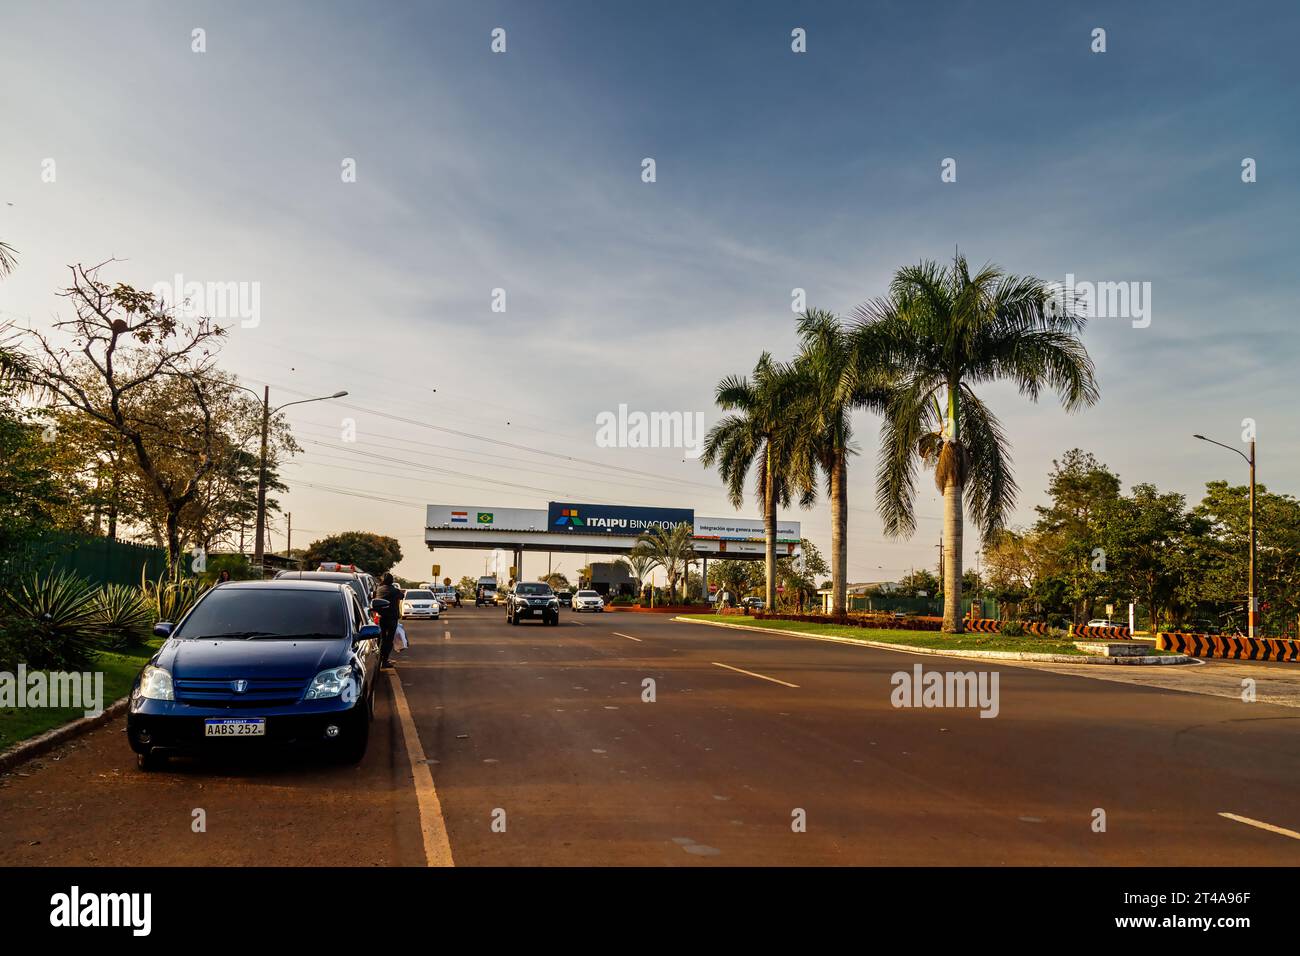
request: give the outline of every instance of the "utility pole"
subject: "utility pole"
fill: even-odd
[[[254,560],[260,571],[263,565],[265,537],[264,523],[265,519],[266,476],[269,421],[270,415],[269,386],[264,386],[263,401],[263,410],[261,426],[261,441],[256,509],[256,525],[254,551]]]
[[[1248,570],[1248,636],[1252,638],[1257,637],[1258,601],[1256,585],[1256,441],[1252,437],[1249,443],[1249,457],[1236,448],[1208,438],[1200,434],[1196,434],[1192,437],[1226,448],[1248,461],[1250,483],[1249,492],[1249,547]]]
[[[291,552],[292,552],[291,542],[292,538],[292,516],[291,512],[287,512],[287,527],[286,550],[286,557],[292,560]]]

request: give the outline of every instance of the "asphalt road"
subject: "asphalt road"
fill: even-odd
[[[117,721],[62,752],[0,779],[0,864],[423,864],[433,854],[430,841],[447,840],[456,865],[1140,865],[1297,865],[1300,827],[1300,715],[1296,709],[1136,686],[1030,669],[695,626],[637,613],[564,614],[561,627],[507,626],[500,609],[464,607],[435,622],[407,622],[414,645],[398,659],[399,688],[383,687],[370,751],[360,767],[347,769],[294,759],[232,765],[182,763],[165,775],[138,773]],[[998,716],[987,720],[975,709],[893,707],[891,675],[919,664],[927,671],[980,671],[999,676]],[[207,833],[192,832],[192,809],[206,809]],[[400,731],[403,714],[418,733],[409,743]],[[437,793],[421,784],[425,759]],[[645,701],[647,678],[654,681],[654,702]],[[132,838],[148,820],[149,839]],[[1224,817],[1227,812],[1275,830]]]

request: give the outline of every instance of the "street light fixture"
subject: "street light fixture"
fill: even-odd
[[[257,498],[254,562],[261,572],[264,563],[266,479],[269,421],[271,416],[290,406],[294,405],[341,398],[350,394],[345,390],[340,390],[330,395],[293,401],[272,409],[269,405],[269,386],[265,386],[262,397],[263,409]],[[256,396],[256,391],[241,385],[236,386]]]
[[[1249,560],[1248,583],[1248,636],[1252,638],[1257,636],[1256,624],[1258,611],[1258,601],[1255,576],[1256,564],[1256,544],[1255,511],[1256,494],[1255,485],[1256,463],[1256,441],[1252,438],[1249,444],[1250,452],[1248,456],[1239,449],[1208,438],[1196,433],[1193,437],[1227,449],[1241,456],[1248,463],[1250,480],[1249,501]]]

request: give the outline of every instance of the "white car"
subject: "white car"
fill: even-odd
[[[404,595],[400,603],[400,618],[417,618],[438,619],[441,607],[431,590],[412,589],[404,591]]]
[[[1098,618],[1087,621],[1086,627],[1116,627],[1121,626],[1109,620]]]
[[[572,602],[572,610],[576,612],[589,611],[604,611],[604,602],[602,596],[594,590],[581,590],[575,593]]]

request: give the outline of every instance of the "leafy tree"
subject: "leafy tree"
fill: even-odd
[[[181,556],[181,514],[198,494],[200,483],[216,464],[217,428],[214,419],[214,403],[225,396],[212,392],[207,374],[214,368],[216,348],[225,331],[205,320],[184,324],[167,305],[150,294],[121,283],[112,286],[99,278],[100,267],[72,266],[72,284],[60,294],[71,303],[75,317],[55,323],[55,331],[70,342],[66,345],[55,342],[42,332],[29,329],[24,333],[34,346],[33,371],[28,381],[63,405],[98,420],[122,438],[164,509],[165,541],[171,566],[178,569]],[[159,407],[170,409],[164,418],[155,413]]]
[[[939,593],[940,582],[937,576],[926,568],[912,570],[899,581],[899,593],[914,597],[921,596],[921,591],[931,598]]]
[[[399,542],[393,537],[360,531],[350,531],[329,536],[318,540],[309,545],[304,555],[304,566],[311,568],[318,566],[321,562],[335,561],[345,564],[352,564],[377,577],[392,569],[403,558]]]
[[[559,571],[554,571],[549,574],[539,577],[539,581],[546,583],[555,591],[570,590],[571,588],[570,582],[565,574]]]
[[[717,466],[732,505],[739,510],[744,502],[746,481],[751,471],[755,473],[755,492],[763,511],[766,543],[765,558],[767,607],[775,606],[777,506],[788,507],[793,494],[802,494],[801,504],[810,505],[816,496],[809,474],[795,474],[801,459],[796,451],[800,430],[789,409],[799,394],[799,384],[794,371],[788,364],[775,362],[768,352],[762,353],[751,377],[729,375],[716,386],[715,403],[727,413],[707,434],[700,461],[707,467]]]
[[[1000,380],[1015,382],[1022,394],[1035,402],[1044,388],[1055,389],[1069,412],[1097,401],[1092,362],[1078,337],[1086,321],[1039,279],[1006,274],[989,265],[972,275],[964,257],[956,256],[951,268],[929,261],[899,270],[892,281],[889,297],[864,304],[856,311],[855,350],[864,371],[887,367],[897,379],[884,416],[876,498],[889,535],[911,534],[915,529],[914,488],[917,460],[934,469],[935,484],[944,494],[944,631],[961,631],[962,519],[967,508],[985,540],[1004,526],[1018,490],[1011,472],[1007,437],[992,410],[975,394],[975,386]]]
[[[1035,529],[1043,540],[1049,542],[1059,561],[1066,581],[1074,622],[1080,624],[1093,617],[1097,595],[1110,583],[1106,573],[1112,558],[1102,544],[1102,522],[1120,499],[1120,479],[1092,455],[1076,448],[1066,453],[1061,460],[1054,460],[1048,484],[1051,505],[1036,507],[1039,517]]]
[[[1098,538],[1107,557],[1107,574],[1113,583],[1112,595],[1122,601],[1132,600],[1146,607],[1153,630],[1158,628],[1162,615],[1175,601],[1189,568],[1183,556],[1200,522],[1187,515],[1184,496],[1174,493],[1160,494],[1153,484],[1135,485],[1130,494],[1102,505]]]
[[[743,596],[761,587],[764,581],[763,570],[756,561],[729,559],[719,559],[709,563],[708,570],[709,582],[720,590],[726,590],[736,595]]]
[[[1205,498],[1193,509],[1193,517],[1203,523],[1204,532],[1187,536],[1188,559],[1194,566],[1197,575],[1185,584],[1180,597],[1189,610],[1206,603],[1226,616],[1235,627],[1246,628],[1245,608],[1248,588],[1249,522],[1249,487],[1231,486],[1223,481],[1207,482]],[[1265,486],[1256,485],[1256,520],[1257,542],[1256,581],[1261,603],[1261,622],[1264,633],[1278,634],[1292,630],[1300,612],[1300,501],[1289,495],[1269,492]]]

